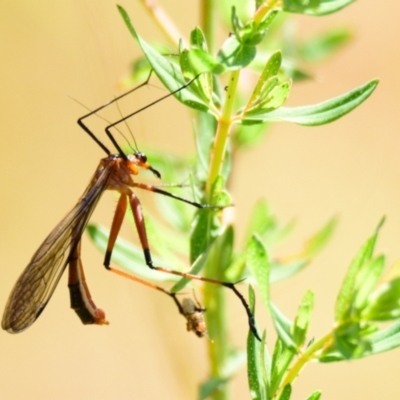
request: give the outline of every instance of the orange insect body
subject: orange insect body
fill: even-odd
[[[172,270],[154,265],[152,260],[140,201],[132,189],[137,188],[165,195],[201,209],[219,209],[206,204],[202,204],[179,197],[154,185],[140,183],[133,180],[131,175],[137,175],[141,169],[148,169],[160,179],[160,173],[151,167],[145,155],[138,151],[128,155],[124,153],[109,130],[137,113],[188,87],[193,80],[185,85],[106,127],[105,132],[119,153],[113,155],[108,149],[82,121],[147,83],[145,83],[118,97],[80,118],[77,124],[106,152],[107,157],[102,159],[83,195],[75,206],[50,233],[38,249],[12,289],[2,318],[2,328],[11,333],[18,333],[28,328],[41,314],[51,297],[66,267],[69,266],[69,285],[71,306],[84,324],[108,324],[103,310],[97,308],[91,297],[85,278],[80,256],[82,234],[98,201],[105,190],[113,190],[120,193],[108,241],[104,262],[104,266],[110,271],[162,292],[173,298],[180,312],[187,319],[187,328],[201,337],[207,332],[203,318],[204,309],[194,303],[185,302],[183,308],[176,298],[176,294],[134,276],[110,267],[111,256],[128,204],[131,208],[146,263],[149,268],[187,278],[220,285],[230,289],[235,293],[245,308],[250,328],[256,337],[261,340],[257,332],[253,315],[245,299],[232,283]]]

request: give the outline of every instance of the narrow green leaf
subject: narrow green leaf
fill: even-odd
[[[217,56],[217,61],[225,67],[230,70],[234,70],[242,68],[248,65],[254,58],[256,54],[256,47],[252,45],[245,45],[239,42],[235,36],[230,36],[224,43]]]
[[[367,338],[371,344],[372,349],[370,354],[375,354],[391,350],[400,346],[400,320],[386,328],[372,334]]]
[[[272,263],[270,273],[270,283],[275,283],[282,280],[285,280],[293,276],[299,272],[303,269],[309,264],[309,260],[297,260],[288,264],[281,264],[274,262]]]
[[[274,350],[273,358],[272,362],[271,381],[269,393],[274,394],[282,383],[282,380],[286,373],[296,353],[288,348],[284,345],[280,338],[278,338]]]
[[[198,123],[194,127],[194,132],[197,154],[196,177],[200,182],[204,182],[207,178],[208,171],[209,165],[210,154],[216,130],[217,124],[216,120],[211,114],[200,112],[196,121]]]
[[[386,321],[400,318],[400,277],[391,280],[380,285],[376,291],[374,291],[368,299],[368,305],[362,313],[363,318],[374,321]]]
[[[255,104],[259,102],[258,98],[264,99],[275,86],[278,82],[277,74],[279,73],[282,60],[282,55],[280,51],[273,53],[266,63],[264,68],[249,100],[245,108],[246,110],[250,108]],[[275,77],[275,81],[271,79]]]
[[[264,346],[264,343],[259,343],[252,332],[249,329],[247,340],[247,370],[248,380],[251,398],[254,400],[261,400],[265,399],[265,388],[263,378],[263,372],[260,365],[259,348],[260,346]],[[250,308],[254,313],[255,303],[255,297],[253,289],[249,285],[249,302]]]
[[[273,321],[279,337],[285,346],[290,350],[295,353],[297,352],[297,348],[292,336],[293,323],[270,301],[270,310]]]
[[[316,62],[324,60],[348,43],[352,37],[352,34],[350,30],[346,28],[336,28],[319,34],[311,39],[307,40],[300,45],[298,50],[301,57],[308,62]]]
[[[356,289],[356,283],[357,275],[362,267],[372,256],[375,245],[380,228],[383,223],[383,219],[379,224],[374,233],[366,242],[359,251],[351,263],[343,282],[337,298],[335,309],[335,317],[336,321],[341,321],[346,320],[351,308],[351,306]]]
[[[138,43],[153,69],[161,81],[170,92],[176,91],[177,90],[186,84],[186,83],[178,66],[171,62],[161,55],[143,40],[136,32],[127,13],[121,6],[117,6],[120,13],[131,34]],[[175,96],[179,101],[188,106],[203,111],[208,111],[208,104],[189,87],[178,92]]]
[[[187,77],[193,78],[200,73],[211,72],[215,74],[221,74],[225,72],[225,67],[211,56],[210,54],[205,51],[201,49],[192,49],[188,51],[188,57],[193,68],[194,73]]]
[[[212,222],[212,218],[211,214],[213,211],[205,209],[197,211],[193,221],[193,228],[191,234],[190,260],[192,263],[202,254],[209,244],[209,233],[211,228]]]
[[[226,378],[222,378],[212,377],[200,385],[199,392],[199,400],[204,400],[209,399],[212,394],[222,385],[226,383],[228,379]]]
[[[307,291],[303,297],[299,307],[297,315],[294,322],[293,329],[293,335],[292,333],[293,340],[296,344],[299,347],[303,345],[306,338],[307,333],[311,317],[311,313],[314,305],[314,295],[311,291]]]
[[[370,328],[359,323],[351,321],[343,323],[335,328],[334,332],[334,336],[335,340],[334,343],[336,350],[340,352],[343,356],[347,360],[359,358],[363,356],[367,351],[367,353],[371,351],[371,344],[365,337]]]
[[[373,80],[344,94],[326,101],[314,105],[290,108],[288,107],[282,107],[271,112],[267,111],[253,112],[245,117],[241,122],[245,123],[257,121],[287,121],[296,123],[301,125],[314,126],[325,124],[333,121],[343,116],[351,111],[358,106],[370,96],[378,84],[378,80]]]
[[[236,126],[235,132],[233,134],[232,139],[235,147],[239,148],[243,148],[257,145],[262,141],[267,134],[269,125],[268,123],[259,123],[261,124],[249,125],[245,125],[241,124]]]
[[[278,84],[274,83],[273,86],[274,86],[267,97],[263,98],[260,102],[255,104],[245,112],[243,119],[246,120],[253,115],[258,115],[262,113],[268,113],[282,106],[282,105],[286,100],[290,92],[291,84],[289,81],[286,81]]]
[[[287,384],[283,389],[279,397],[279,400],[289,400],[291,398],[292,388],[290,384]]]
[[[264,331],[262,335],[262,337],[261,344],[259,344],[260,360],[260,366],[262,377],[264,384],[266,395],[267,399],[270,392],[269,393],[269,388],[271,380],[271,366],[272,362],[271,357],[269,353],[268,348],[266,345],[266,331]]]
[[[311,258],[320,252],[322,248],[326,246],[327,242],[330,240],[337,225],[338,221],[336,217],[333,217],[314,235],[306,241],[302,254],[304,258]]]
[[[369,264],[361,271],[357,286],[359,287],[358,292],[354,301],[354,308],[358,314],[366,307],[368,309],[362,312],[362,317],[366,319],[374,320],[376,318],[368,318],[367,316],[369,313],[370,307],[374,308],[373,304],[374,302],[373,298],[376,293],[372,294],[370,298],[369,297],[376,286],[384,270],[385,266],[385,257],[382,255],[371,260]],[[400,292],[396,294],[399,296]]]
[[[277,226],[277,219],[273,214],[267,202],[263,199],[257,201],[253,207],[247,229],[246,230],[246,237],[248,241],[254,233],[258,235],[263,238],[271,231],[275,230]]]
[[[268,255],[266,250],[264,246],[258,238],[254,234],[247,245],[246,254],[246,264],[253,276],[254,276],[259,287],[262,299],[267,310],[269,309],[269,276],[270,264]]]
[[[307,399],[308,400],[319,400],[321,397],[321,393],[320,391],[316,391],[312,393]]]
[[[206,40],[205,36],[203,32],[199,27],[195,27],[191,32],[190,37],[190,41],[192,49],[193,48],[202,49],[200,50],[208,51],[207,43]]]
[[[312,0],[305,2],[302,0],[283,0],[284,6],[283,8],[285,12],[298,13],[313,16],[322,16],[330,14],[338,11],[344,8],[354,2],[356,0]]]

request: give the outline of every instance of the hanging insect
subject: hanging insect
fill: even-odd
[[[158,179],[162,175],[150,165],[145,154],[135,150],[132,154],[125,154],[110,131],[114,127],[142,111],[188,87],[194,81],[192,80],[176,90],[107,126],[105,130],[108,137],[117,150],[117,154],[113,154],[82,121],[95,114],[109,105],[147,84],[148,80],[142,84],[83,116],[76,122],[103,150],[108,155],[101,160],[87,188],[75,206],[50,233],[38,249],[16,283],[9,297],[2,320],[2,328],[11,333],[18,333],[28,328],[41,314],[51,297],[65,269],[69,267],[69,285],[71,306],[84,324],[107,324],[104,311],[96,307],[92,299],[85,279],[80,255],[81,251],[81,237],[92,213],[105,190],[117,191],[120,195],[113,220],[104,261],[104,265],[108,270],[163,292],[172,297],[178,306],[179,310],[196,333],[201,329],[199,323],[192,319],[176,299],[175,294],[148,282],[116,269],[110,266],[111,256],[128,204],[131,208],[147,266],[151,269],[187,278],[224,286],[232,290],[239,298],[245,308],[251,329],[257,338],[259,338],[251,311],[245,299],[232,283],[181,272],[154,265],[150,250],[140,201],[132,189],[137,188],[161,194],[189,204],[200,209],[209,209],[214,207],[185,199],[153,185],[136,182],[132,177],[139,174],[141,169],[151,170]],[[201,308],[195,312],[202,313]]]

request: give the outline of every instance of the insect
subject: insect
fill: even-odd
[[[201,306],[195,295],[195,301],[190,298],[184,298],[181,303],[177,300],[176,296],[173,296],[173,300],[174,299],[179,311],[185,318],[187,322],[187,331],[193,331],[198,337],[202,338],[207,334],[207,330],[206,325],[204,319],[204,313],[206,310],[206,308]]]
[[[135,150],[132,154],[125,154],[110,131],[114,127],[142,111],[189,86],[193,80],[151,103],[107,126],[105,130],[106,134],[116,149],[118,154],[112,153],[83,122],[87,118],[146,84],[149,80],[78,119],[78,124],[103,150],[108,155],[101,160],[87,188],[75,206],[50,233],[35,253],[13,288],[8,300],[2,320],[2,328],[11,333],[17,333],[26,329],[35,322],[46,306],[52,295],[65,269],[69,267],[69,285],[71,306],[84,324],[107,324],[104,311],[96,307],[92,299],[85,279],[80,255],[81,251],[81,237],[92,213],[105,190],[114,190],[120,194],[111,228],[104,260],[104,265],[108,270],[161,291],[176,299],[173,293],[111,267],[110,262],[112,253],[128,204],[131,208],[146,263],[149,268],[183,277],[221,285],[230,289],[237,295],[244,306],[248,317],[250,327],[254,333],[258,337],[253,316],[247,303],[233,283],[220,281],[191,274],[168,269],[153,264],[140,202],[132,189],[137,188],[165,195],[189,204],[200,209],[214,208],[212,206],[191,201],[175,195],[156,186],[135,181],[132,177],[144,169],[152,171],[155,176],[161,178],[161,174],[150,165],[145,154]],[[189,324],[190,317],[183,313]]]

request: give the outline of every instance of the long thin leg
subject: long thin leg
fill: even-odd
[[[135,182],[134,181],[133,186],[144,190],[150,191],[170,197],[186,203],[200,209],[219,209],[223,208],[219,206],[215,206],[207,204],[198,203],[173,194],[169,192],[159,188],[158,185],[144,184],[139,182]]]
[[[232,290],[240,300],[245,308],[248,318],[249,325],[256,338],[261,341],[261,339],[256,329],[254,317],[250,309],[250,308],[242,294],[238,291],[233,283],[221,281],[209,278],[201,277],[193,274],[177,271],[154,265],[151,256],[145,225],[144,219],[140,202],[137,196],[132,191],[128,198],[129,199],[139,237],[143,250],[146,264],[152,269],[194,280],[197,280],[223,286]],[[107,264],[105,268],[110,267]]]
[[[104,266],[109,269],[110,262],[113,249],[124,218],[127,206],[127,196],[122,193],[117,204],[117,205],[112,224],[110,231],[107,248],[104,261]]]
[[[69,274],[68,285],[70,293],[70,298],[71,308],[77,313],[83,324],[99,324],[97,325],[109,324],[106,320],[104,311],[96,306],[90,294],[86,281],[80,256],[81,248],[81,243],[80,240],[71,254],[69,260]]]
[[[132,89],[115,98],[101,106],[79,118],[77,122],[80,127],[104,150],[108,156],[111,154],[110,150],[99,140],[83,122],[83,120],[95,114],[106,107],[122,98],[135,91],[148,84],[152,73],[151,71],[146,81]],[[126,158],[125,154],[122,151],[119,146],[111,135],[111,140],[113,144],[114,144],[120,155]]]
[[[121,149],[115,140],[110,130],[110,129],[123,122],[127,120],[137,114],[147,109],[169,97],[172,96],[188,87],[188,86],[201,75],[197,75],[197,76],[193,78],[185,84],[173,91],[163,96],[151,103],[133,112],[111,124],[106,127],[105,131],[107,135],[118,151],[121,156],[125,159],[127,159],[127,157]],[[114,101],[119,98],[116,98]]]
[[[111,267],[109,270],[114,273],[118,275],[151,288],[159,291],[167,295],[173,299],[175,303],[178,308],[179,313],[186,319],[186,323],[187,331],[193,331],[198,337],[202,337],[207,334],[207,330],[203,316],[205,309],[199,305],[196,305],[192,300],[187,298],[183,300],[181,305],[176,296],[176,293],[172,293],[165,289],[161,287],[122,271]]]

